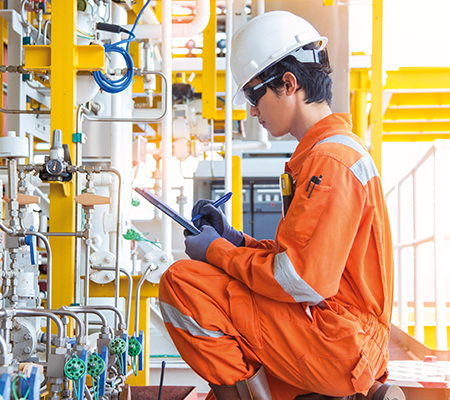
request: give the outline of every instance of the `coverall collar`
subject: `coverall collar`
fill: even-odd
[[[342,129],[348,132],[352,130],[351,114],[347,113],[333,113],[319,121],[311,127],[299,143],[290,160],[286,164],[285,171],[291,173],[294,181],[296,181],[296,175],[300,170],[302,165],[309,154],[312,147],[321,140],[327,136],[327,133],[331,133],[335,134],[337,129],[338,130]]]

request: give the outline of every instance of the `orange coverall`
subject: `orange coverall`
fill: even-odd
[[[372,159],[359,139],[351,132],[350,114],[332,114],[314,125],[301,140],[286,168],[292,175],[295,185],[295,196],[285,217],[281,218],[275,240],[257,241],[245,234],[245,247],[236,247],[222,237],[213,241],[206,252],[208,263],[186,260],[175,262],[163,276],[160,285],[160,303],[166,326],[182,357],[192,369],[210,383],[229,386],[240,380],[250,378],[261,364],[265,366],[273,400],[294,399],[297,395],[313,392],[333,396],[345,396],[357,392],[366,393],[375,380],[385,381],[387,377],[388,345],[393,297],[393,253],[389,221],[380,179]],[[321,175],[323,180],[312,189],[311,177]],[[211,392],[207,399],[214,398]]]

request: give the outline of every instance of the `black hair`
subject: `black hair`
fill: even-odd
[[[299,62],[293,55],[289,55],[274,64],[270,66],[257,76],[262,82],[276,75],[282,75],[267,84],[278,96],[281,92],[280,89],[284,86],[283,75],[287,72],[291,72],[296,78],[299,85],[299,90],[304,88],[305,94],[305,100],[307,104],[315,102],[320,103],[326,102],[330,107],[332,100],[332,81],[329,75],[332,71],[328,58],[327,50],[326,49],[319,52],[320,63],[307,63]],[[315,48],[314,43],[303,47],[306,50]]]

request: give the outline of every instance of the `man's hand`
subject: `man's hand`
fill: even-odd
[[[204,215],[203,217],[193,223],[194,225],[199,228],[206,225],[212,226],[219,234],[221,236],[229,241],[236,246],[239,246],[243,238],[243,233],[236,230],[229,224],[225,216],[220,208],[217,208],[212,205],[213,201],[201,199],[196,202],[192,210],[192,217],[198,214]]]
[[[185,252],[191,259],[200,261],[207,262],[206,255],[207,250],[211,243],[216,239],[221,237],[213,227],[205,225],[201,229],[201,233],[197,235],[190,235],[186,236],[185,243]]]

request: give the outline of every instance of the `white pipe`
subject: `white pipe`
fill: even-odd
[[[259,15],[264,14],[265,12],[265,0],[257,0],[256,14]]]
[[[170,169],[172,154],[172,85],[171,83],[172,71],[172,0],[166,0],[162,2],[162,42],[161,46],[162,58],[162,73],[170,80],[167,86],[167,92],[165,97],[167,113],[165,119],[161,122],[162,136],[162,199],[165,203],[169,203],[169,198],[172,186],[170,178]],[[169,254],[172,252],[172,225],[170,217],[162,215],[162,250]]]
[[[120,160],[121,150],[120,141],[122,133],[121,130],[121,123],[115,122],[111,124],[110,132],[111,138],[111,167],[121,171]],[[119,93],[111,95],[111,115],[118,118],[122,117],[121,98],[122,95],[119,91]],[[117,191],[118,185],[110,185],[110,194],[111,200],[109,212],[113,215],[117,210],[117,199],[118,193]],[[121,9],[117,4],[112,4],[111,15],[112,23],[115,24],[120,25],[121,21]],[[111,68],[117,68],[121,67],[120,62],[120,54],[113,52],[111,54]],[[117,232],[111,232],[109,238],[111,252],[115,254],[116,248],[116,234],[120,234]],[[120,34],[111,34],[111,42],[118,42],[120,39]]]
[[[157,24],[149,25],[141,24],[137,25],[134,32],[136,36],[136,39],[156,39],[164,37],[165,24],[171,24],[171,37],[187,37],[194,36],[202,32],[206,27],[209,21],[210,15],[210,0],[196,0],[196,13],[194,18],[191,22],[183,24],[172,24],[172,15],[170,9],[170,19],[164,20],[163,24],[155,25]],[[129,30],[133,29],[131,24],[124,27]],[[172,2],[167,0],[162,2],[163,6],[168,2]]]
[[[260,146],[259,148],[262,149],[269,149],[271,146],[268,135],[268,131],[260,125],[259,124],[258,137],[258,138]]]
[[[232,92],[233,84],[231,72],[230,59],[232,43],[233,27],[233,0],[227,0],[226,29],[226,65],[225,74],[226,78],[225,93],[225,153],[225,192],[232,192],[232,113],[232,99],[233,95]],[[232,219],[232,202],[227,202],[225,205],[225,214],[230,222]]]

